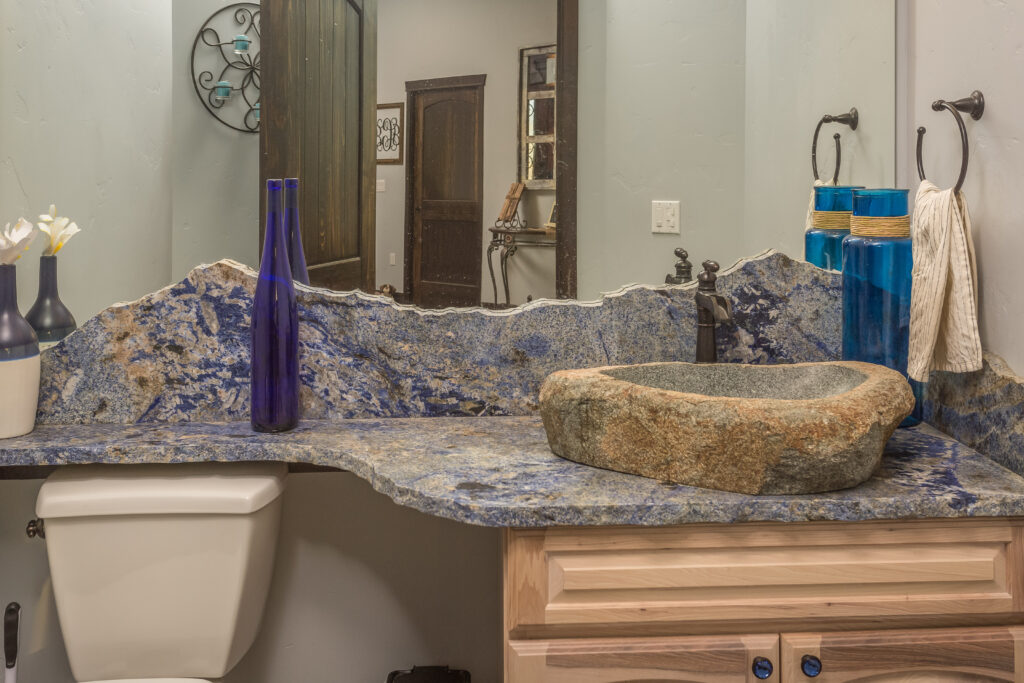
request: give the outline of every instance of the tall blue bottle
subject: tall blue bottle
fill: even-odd
[[[298,320],[296,299],[281,208],[282,181],[278,179],[267,180],[266,224],[264,245],[252,311],[251,344],[251,423],[254,430],[264,432],[286,431],[297,425],[299,411],[298,336]]]
[[[307,267],[302,244],[299,217],[298,190],[299,182],[298,178],[287,178],[284,182],[284,220],[288,243],[289,259],[293,280],[306,285],[310,284]]]
[[[825,212],[833,218],[829,223],[830,227],[813,227],[805,232],[805,260],[821,269],[842,271],[842,244],[845,237],[849,235],[848,220],[849,214],[852,210],[853,190],[864,186],[815,186],[814,191],[814,212]],[[844,223],[842,228],[831,227],[833,223]]]
[[[907,375],[912,277],[912,244],[909,236],[870,236],[859,234],[857,217],[906,217],[908,212],[908,190],[892,189],[853,190],[853,214],[851,235],[845,238],[843,248],[843,315],[842,356],[844,360],[854,360],[884,365]],[[911,385],[918,400],[913,413],[900,426],[911,426],[920,422],[922,415],[922,385],[912,381]]]

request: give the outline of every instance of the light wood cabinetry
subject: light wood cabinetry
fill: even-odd
[[[761,680],[779,681],[779,676],[774,670],[779,660],[779,636],[763,635],[701,637],[601,639],[576,639],[521,641],[510,643],[509,668],[511,680],[538,683],[617,683],[627,681],[663,681],[731,683],[747,683]],[[767,660],[772,671],[768,678],[760,679],[753,674],[754,661],[759,657]]]
[[[783,683],[808,683],[813,680],[823,683],[852,683],[856,682],[887,683],[962,683],[1002,681],[1024,682],[1024,627],[991,627],[985,628],[786,634],[781,635],[780,667]],[[818,658],[809,664],[815,669],[820,661],[820,673],[812,678],[802,671],[805,658]]]
[[[955,520],[849,523],[697,525],[667,528],[609,528],[510,530],[505,535],[505,601],[506,679],[512,683],[647,681],[753,681],[752,653],[770,650],[775,639],[782,638],[772,680],[807,681],[799,663],[804,655],[819,657],[824,665],[819,681],[887,681],[964,680],[1021,680],[1017,624],[1024,624],[1024,572],[1021,567],[1024,530],[1021,520]]]

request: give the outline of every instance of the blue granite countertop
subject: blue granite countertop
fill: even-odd
[[[252,433],[248,422],[42,425],[28,436],[0,441],[0,466],[29,466],[92,463],[165,463],[196,461],[284,461],[334,467],[352,472],[398,503],[429,514],[477,525],[508,527],[631,525],[651,526],[706,522],[856,520],[919,518],[996,517],[1024,515],[1024,479],[929,426],[898,430],[888,445],[883,467],[872,479],[857,488],[825,494],[785,496],[751,496],[665,484],[649,479],[592,468],[558,458],[550,452],[538,417],[517,417],[360,419],[304,422],[293,432],[275,435]]]

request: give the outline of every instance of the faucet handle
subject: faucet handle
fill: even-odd
[[[715,288],[715,283],[717,279],[716,273],[720,267],[716,261],[710,260],[705,260],[702,265],[705,271],[698,275],[698,279],[700,283],[700,289],[712,292]]]

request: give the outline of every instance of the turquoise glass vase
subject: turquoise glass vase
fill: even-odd
[[[805,232],[805,260],[819,268],[838,271],[842,271],[842,246],[844,238],[849,235],[849,229],[833,229],[813,227]],[[814,191],[814,212],[852,212],[853,190],[863,186],[815,186]]]
[[[843,242],[842,359],[883,365],[907,375],[912,279],[912,243],[910,237],[882,237],[851,234]],[[853,191],[853,217],[893,217],[908,216],[908,189],[861,189]],[[911,426],[921,422],[923,386],[912,380],[911,385],[918,400],[913,413],[900,426]]]

